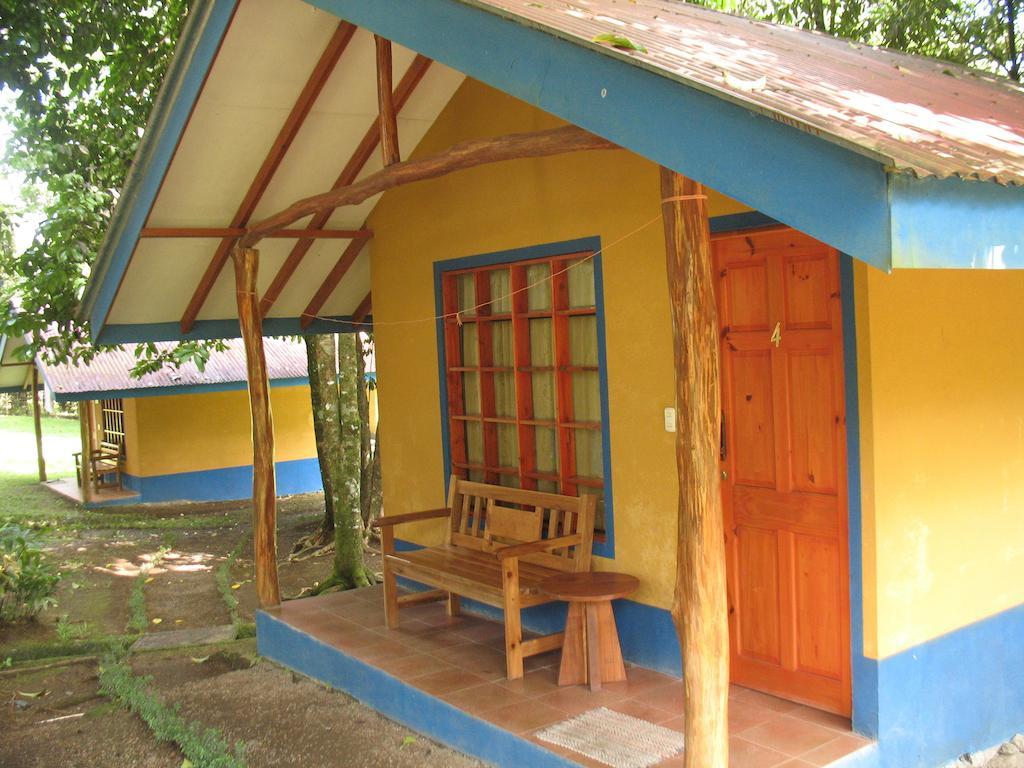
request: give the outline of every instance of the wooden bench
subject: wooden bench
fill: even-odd
[[[101,442],[99,447],[93,449],[89,459],[90,475],[94,489],[98,490],[102,488],[122,487],[123,456],[120,444],[109,442]],[[82,452],[75,452],[74,456],[79,487],[82,483],[81,460]],[[104,476],[114,474],[113,482],[104,481]]]
[[[381,529],[386,620],[388,628],[398,628],[400,608],[434,600],[447,600],[448,615],[455,616],[460,612],[460,596],[503,609],[507,671],[509,680],[523,677],[523,658],[562,647],[564,632],[523,641],[520,609],[556,600],[540,591],[541,582],[558,573],[587,571],[590,567],[596,499],[592,494],[573,497],[466,481],[452,476],[447,508],[383,517],[374,522]],[[394,546],[394,525],[433,518],[448,518],[446,542],[440,546],[396,553]],[[398,575],[436,588],[431,591],[398,595],[396,579]]]

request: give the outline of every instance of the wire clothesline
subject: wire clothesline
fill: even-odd
[[[463,315],[476,312],[485,307],[504,302],[516,295],[547,283],[567,272],[591,261],[597,256],[635,236],[662,219],[662,213],[659,214],[631,231],[585,256],[546,276],[500,296],[495,297],[467,308],[428,317],[388,321],[353,321],[318,315],[303,315],[304,317],[347,326],[363,326],[376,328],[384,326],[395,326],[435,322],[455,319],[461,327]],[[706,195],[682,195],[663,199],[662,203],[690,200],[706,199]]]

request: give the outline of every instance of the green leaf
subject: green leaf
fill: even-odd
[[[624,36],[616,33],[602,33],[593,37],[591,41],[609,45],[614,48],[622,50],[627,50],[647,53],[646,47],[639,43],[635,42]]]

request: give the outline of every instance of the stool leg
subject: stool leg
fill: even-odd
[[[600,677],[603,682],[617,682],[626,680],[626,674],[614,616],[610,600],[591,605],[595,616],[597,628],[594,643],[597,647],[597,651]]]
[[[582,603],[572,602],[569,605],[562,651],[558,684],[562,686],[583,684],[587,682],[586,646],[584,610]]]
[[[598,604],[593,603],[586,603],[586,635],[587,657],[587,677],[591,691],[600,691],[602,682],[601,655],[602,639],[599,628]]]

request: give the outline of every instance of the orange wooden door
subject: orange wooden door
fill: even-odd
[[[714,241],[722,344],[723,472],[722,490],[727,544],[732,682],[848,715],[851,709],[845,426],[841,310],[838,255],[833,249],[789,229],[717,237]]]

